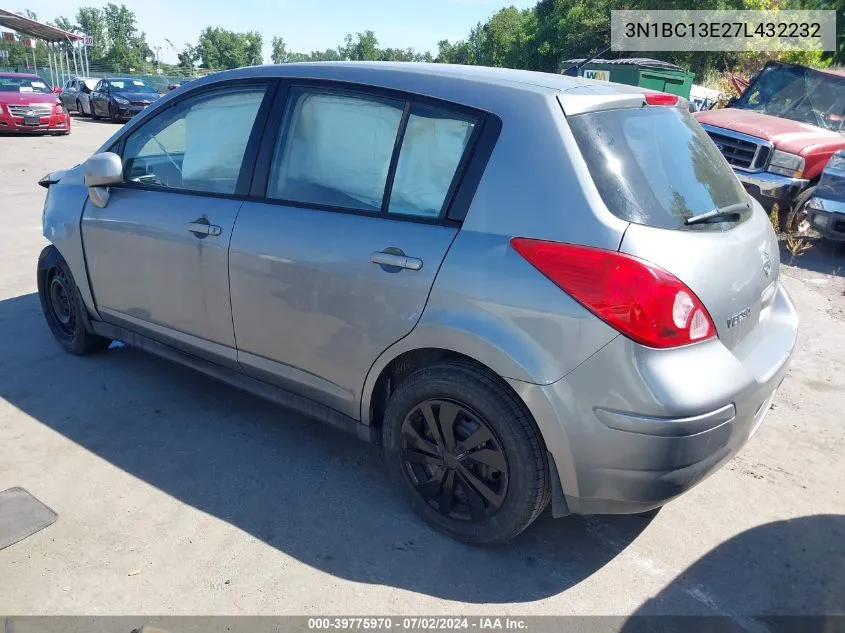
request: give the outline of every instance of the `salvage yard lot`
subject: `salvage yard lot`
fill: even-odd
[[[39,231],[44,192],[35,182],[45,173],[84,161],[118,126],[76,118],[70,137],[0,137],[0,489],[22,486],[60,515],[54,525],[0,552],[0,614],[535,614],[727,614],[733,616],[845,612],[845,248],[815,248],[781,271],[801,317],[798,349],[790,371],[761,430],[735,460],[653,518],[600,517],[553,520],[546,515],[510,544],[488,549],[463,546],[431,532],[410,512],[385,476],[378,449],[179,367],[125,347],[83,358],[62,354],[42,318],[35,285],[35,263],[46,242]]]

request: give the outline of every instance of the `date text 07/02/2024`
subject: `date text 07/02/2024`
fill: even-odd
[[[308,619],[308,629],[319,631],[349,631],[372,630],[389,630],[394,629],[398,631],[434,630],[527,630],[526,621],[517,618],[485,617],[468,618],[464,617],[325,617],[316,617]]]

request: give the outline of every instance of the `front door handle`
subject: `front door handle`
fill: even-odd
[[[406,256],[400,249],[395,249],[391,248],[384,251],[371,253],[370,261],[381,266],[386,270],[391,270],[406,269],[416,271],[420,270],[423,266],[423,261],[418,258]]]
[[[208,220],[204,218],[200,218],[195,221],[188,224],[188,231],[201,238],[208,236],[219,236],[222,232],[222,228],[217,225],[210,224]]]

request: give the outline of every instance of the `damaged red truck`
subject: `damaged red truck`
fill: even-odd
[[[726,108],[699,112],[695,115],[732,167],[745,188],[769,211],[776,202],[779,206],[781,229],[797,232],[807,225],[806,205],[813,196],[820,177],[831,156],[838,150],[845,149],[845,70],[816,70],[804,66],[773,62],[766,65],[743,93]]]

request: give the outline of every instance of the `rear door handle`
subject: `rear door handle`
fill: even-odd
[[[420,258],[411,257],[401,254],[381,251],[372,253],[370,259],[371,262],[386,268],[391,268],[406,269],[416,271],[420,270],[423,266],[423,262]]]
[[[222,232],[221,226],[211,224],[206,220],[200,219],[196,221],[188,224],[188,231],[199,237],[212,236],[220,236]]]

